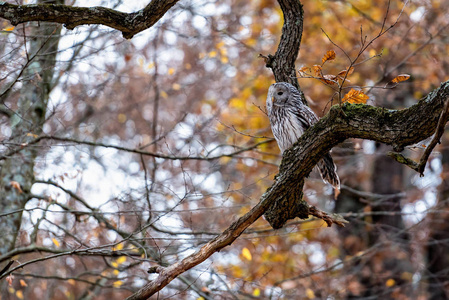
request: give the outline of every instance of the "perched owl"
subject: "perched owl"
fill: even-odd
[[[302,103],[301,99],[301,95],[297,89],[291,84],[284,82],[279,82],[271,85],[268,91],[266,103],[267,108],[273,134],[281,151],[283,152],[294,144],[303,133],[306,130],[318,121],[316,114],[307,106]],[[336,172],[336,167],[330,154],[328,153],[317,163],[317,167],[324,181],[331,184],[335,188],[340,189],[340,183],[339,178]]]

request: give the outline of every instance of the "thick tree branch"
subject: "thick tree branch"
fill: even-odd
[[[327,115],[305,133],[293,147],[284,152],[283,160],[280,167],[280,171],[273,185],[263,194],[259,203],[222,233],[205,245],[195,253],[168,267],[159,270],[159,276],[128,299],[146,299],[160,290],[180,274],[199,264],[208,258],[214,253],[229,245],[236,239],[271,206],[295,192],[299,181],[303,180],[322,157],[326,153],[333,147],[348,138],[358,138],[372,140],[394,146],[396,151],[429,137],[435,132],[446,100],[449,95],[449,81],[447,81],[414,106],[403,110],[389,110],[382,108],[359,104],[353,105],[334,106]],[[309,207],[309,214],[320,215],[316,208]]]
[[[130,39],[136,34],[151,27],[172,7],[180,0],[153,0],[144,8],[136,12],[130,13],[126,13],[103,7],[76,7],[64,5],[56,5],[52,4],[40,5],[15,5],[0,1],[0,17],[9,20],[13,26],[26,22],[33,21],[43,21],[64,24],[66,28],[73,29],[77,26],[95,24],[104,25],[121,31],[125,38]]]

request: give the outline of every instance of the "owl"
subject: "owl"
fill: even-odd
[[[300,92],[291,84],[284,82],[280,82],[271,85],[268,91],[266,105],[270,121],[273,134],[282,153],[294,144],[304,132],[306,130],[318,121],[317,115],[307,106],[302,103]],[[316,164],[322,178],[325,182],[331,184],[335,189],[340,189],[340,181],[336,171],[336,167],[330,154],[329,152]]]

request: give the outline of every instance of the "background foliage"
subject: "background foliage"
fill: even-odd
[[[127,41],[115,30],[95,25],[78,27],[71,31],[56,25],[29,23],[13,27],[5,20],[1,20],[1,137],[2,197],[9,193],[23,194],[23,206],[13,211],[5,209],[0,216],[5,220],[15,215],[21,221],[17,232],[3,232],[16,240],[12,248],[0,248],[0,268],[11,259],[15,261],[1,282],[1,299],[124,299],[157,275],[146,273],[150,266],[166,266],[178,261],[221,232],[258,202],[261,194],[270,186],[281,159],[277,145],[273,140],[264,106],[267,89],[275,80],[258,54],[274,53],[281,33],[282,13],[276,1],[181,1],[153,27]],[[332,151],[342,183],[341,193],[335,192],[313,172],[306,182],[304,193],[307,202],[329,211],[339,212],[351,222],[345,229],[327,228],[322,220],[291,221],[284,229],[274,230],[261,218],[233,244],[178,278],[158,294],[160,298],[189,299],[343,299],[348,298],[381,299],[444,299],[449,296],[447,289],[449,270],[447,213],[447,140],[447,136],[432,157],[423,178],[386,157],[387,148],[369,141],[349,140]],[[362,86],[369,104],[398,109],[410,106],[449,78],[447,2],[443,1],[304,1],[304,32],[297,64],[298,69],[323,64],[322,58],[331,49],[337,56],[322,66],[323,73],[335,75],[349,67],[347,56],[355,58],[359,53],[366,35],[368,42],[378,35],[384,21],[388,26],[398,21],[394,27],[375,41],[362,53],[345,85],[348,89]],[[314,78],[300,78],[300,84],[312,109],[321,117],[338,99],[332,86]],[[100,5],[132,12],[147,4],[116,1],[73,1],[73,6]],[[11,175],[10,163],[19,165],[32,164],[28,187]],[[45,99],[42,120],[35,124],[32,114],[37,114],[33,98],[27,103],[27,90]],[[412,76],[392,89],[380,89],[397,76],[404,73]],[[47,77],[33,71],[35,52]],[[409,154],[418,158],[422,149],[409,149]],[[20,146],[30,151],[15,151]]]

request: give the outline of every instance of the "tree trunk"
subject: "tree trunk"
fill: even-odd
[[[34,170],[35,160],[39,153],[39,148],[34,146],[27,147],[26,144],[42,132],[46,114],[49,95],[52,89],[52,81],[61,29],[60,25],[48,23],[34,24],[27,37],[27,56],[31,61],[26,65],[21,78],[23,86],[21,88],[18,103],[18,108],[10,118],[10,125],[11,131],[10,144],[14,147],[25,147],[22,151],[2,161],[0,172],[0,193],[2,198],[0,202],[0,212],[10,214],[0,218],[0,230],[1,234],[0,255],[5,253],[14,248],[21,224],[22,216],[22,211],[30,197],[30,191],[34,181]],[[38,0],[38,3],[48,3],[63,4],[63,0],[49,1]]]
[[[428,215],[428,224],[430,232],[427,247],[427,272],[423,275],[427,278],[428,286],[429,299],[435,300],[444,299],[449,299],[449,225],[448,221],[449,215],[449,180],[448,176],[449,168],[449,134],[445,133],[442,139],[442,177],[442,181],[439,192],[439,202],[434,212]]]

